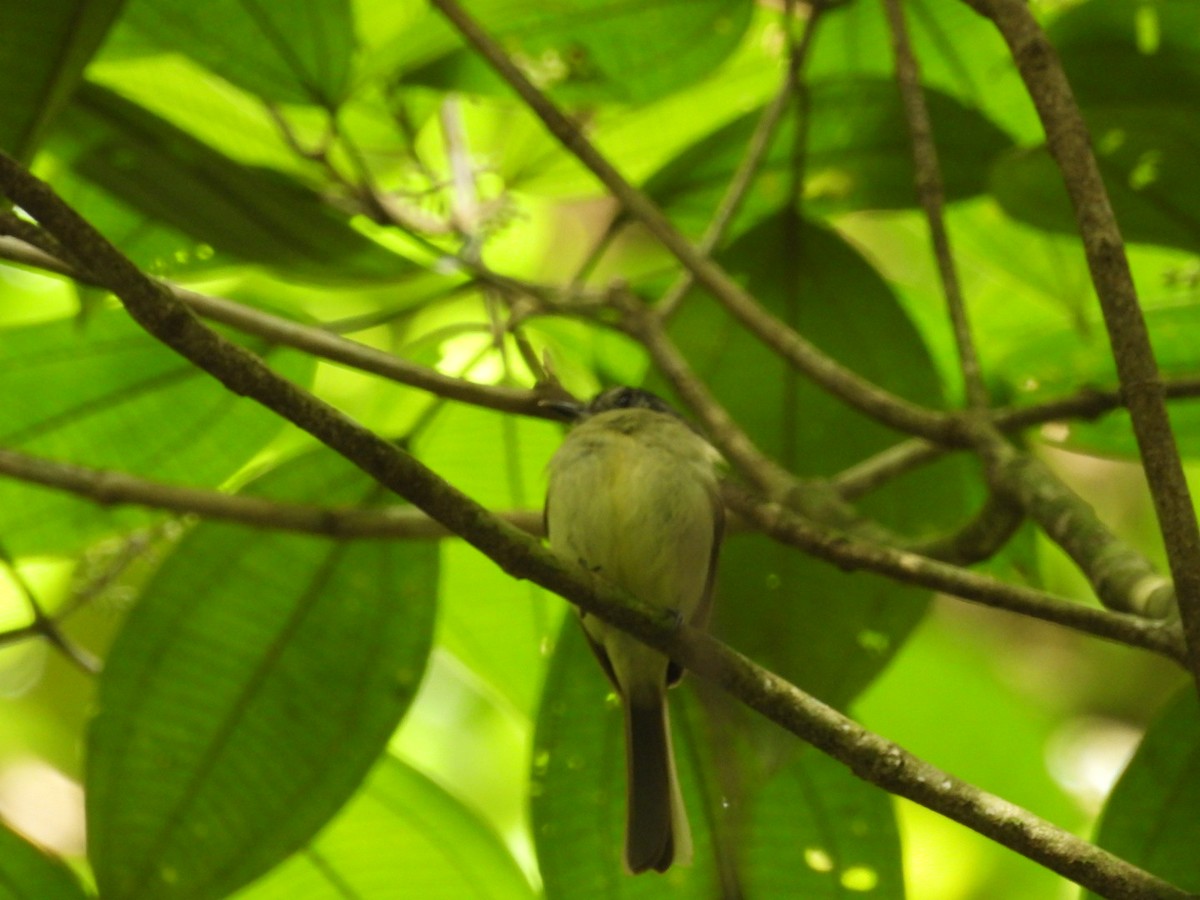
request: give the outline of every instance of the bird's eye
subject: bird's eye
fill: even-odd
[[[634,399],[634,393],[627,389],[620,392],[615,399],[614,404],[616,408],[628,408],[633,405]]]

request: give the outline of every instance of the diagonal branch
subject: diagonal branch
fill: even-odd
[[[920,80],[918,65],[911,48],[901,0],[882,0],[892,34],[896,76],[909,128],[913,154],[917,197],[926,215],[938,271],[943,287],[969,406],[984,410],[989,404],[978,356],[972,337],[965,305],[944,219],[944,190],[932,127]]]
[[[1099,519],[1091,505],[1069,487],[1038,458],[1029,453],[1019,451],[988,425],[976,428],[979,449],[987,465],[987,473],[993,489],[1020,505],[1048,536],[1068,554],[1091,584],[1099,600],[1110,609],[1155,618],[1166,618],[1172,615],[1175,605],[1175,591],[1170,581],[1161,575],[1144,555],[1118,536]]]
[[[814,5],[802,33],[789,54],[785,77],[779,91],[763,111],[749,140],[744,156],[729,183],[697,247],[698,252],[706,256],[710,255],[723,238],[767,156],[773,138],[786,113],[798,84],[823,8]],[[665,321],[671,317],[684,297],[695,283],[695,275],[686,269],[663,295],[655,310]],[[785,21],[794,16],[793,3],[787,3],[784,10]]]
[[[1194,896],[1001,798],[977,788],[924,761],[827,706],[708,635],[687,628],[677,639],[663,646],[686,667],[713,680],[747,704],[848,767],[861,778],[940,813],[1033,860],[1104,897],[1119,900],[1188,900]]]
[[[876,572],[905,583],[921,585],[969,601],[1042,619],[1110,640],[1148,649],[1182,664],[1187,656],[1177,626],[1070,602],[1043,591],[1010,584],[908,551],[900,550],[816,526],[776,503],[759,501],[740,490],[728,488],[723,492],[728,506],[771,537],[846,569],[860,569]]]
[[[1051,154],[1056,161],[1075,212],[1077,224],[1111,344],[1123,398],[1128,407],[1163,538],[1188,643],[1193,677],[1200,685],[1200,529],[1165,405],[1165,392],[1139,304],[1122,239],[1092,147],[1089,133],[1055,50],[1024,0],[966,0],[974,9],[993,21],[1007,44],[1039,114]]]

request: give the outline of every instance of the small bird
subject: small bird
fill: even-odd
[[[545,520],[551,548],[590,575],[613,583],[646,604],[675,610],[685,623],[706,627],[725,515],[716,475],[720,454],[658,396],[638,388],[618,387],[602,392],[587,405],[555,403],[549,405],[578,421],[550,461]],[[665,655],[595,616],[580,612],[583,629],[603,669],[621,699],[624,708],[627,769],[626,869],[634,874],[653,869],[663,873],[674,863],[691,862],[692,840],[672,753],[666,691],[682,677],[682,669]]]

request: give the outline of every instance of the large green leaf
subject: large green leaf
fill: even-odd
[[[823,81],[812,84],[806,151],[801,159],[805,176],[805,209],[823,214],[861,209],[889,209],[916,206],[915,182],[906,119],[894,81],[882,79],[854,78]],[[740,163],[762,111],[756,110],[742,116],[687,149],[646,181],[645,189],[679,220],[694,226],[707,221]],[[946,94],[928,89],[926,96],[935,132],[947,199],[954,200],[985,190],[990,162],[1011,145],[1007,136],[989,120]],[[791,172],[797,165],[797,116],[788,114],[777,131],[758,176],[746,199],[747,218],[769,214],[787,203]]]
[[[235,395],[144,332],[121,310],[104,310],[80,320],[65,320],[0,331],[0,393],[5,397],[0,426],[0,445],[63,461],[128,472],[156,480],[199,486],[217,486],[236,472],[280,430],[280,420],[256,404]],[[112,510],[58,491],[0,478],[0,537],[13,554],[74,551],[98,535],[146,522],[148,513],[128,509]],[[288,379],[307,385],[314,371],[312,360],[294,353],[274,352],[270,357]]]
[[[87,778],[90,858],[106,898],[216,898],[248,882],[305,844],[355,790],[382,749],[416,691],[430,647],[437,579],[436,548],[432,544],[374,540],[349,542],[255,530],[227,524],[203,524],[185,538],[148,585],[114,645],[100,683],[98,711],[88,734]],[[290,462],[252,486],[255,495],[276,499],[358,505],[376,498],[380,489],[350,464],[322,448]]]
[[[1049,30],[1050,39],[1056,44],[1090,130],[1108,191],[1126,240],[1164,244],[1194,251],[1200,244],[1200,191],[1193,176],[1193,163],[1200,150],[1200,128],[1195,115],[1200,82],[1200,7],[1186,0],[1171,0],[1154,4],[1089,2],[1074,8],[1055,21]],[[997,165],[992,176],[993,192],[1010,214],[1046,229],[1075,233],[1075,220],[1058,170],[1043,147],[1011,155]]]
[[[50,147],[69,167],[69,172],[53,173],[51,180],[83,214],[141,265],[161,271],[246,261],[274,267],[288,276],[340,280],[401,277],[414,271],[413,264],[360,234],[316,193],[290,177],[268,169],[238,164],[158,117],[105,88],[86,83],[63,114]]]
[[[217,0],[201,4],[180,0],[130,0],[121,23],[149,47],[185,54],[234,84],[271,102],[314,104],[334,109],[351,87],[352,65],[356,44],[352,7],[349,0],[307,0],[291,3],[265,3],[258,0]]]
[[[620,0],[525,0],[472,5],[471,11],[491,33],[503,40],[506,50],[516,58],[539,85],[566,100],[644,102],[666,94],[710,74],[735,48],[748,26],[753,6],[738,0],[651,0],[636,6]],[[441,88],[474,91],[508,90],[470,50],[455,49],[405,73],[403,80]]]
[[[89,60],[99,47],[125,0],[47,0],[39,3],[3,2],[0,6],[0,90],[0,149],[21,160],[31,159],[43,133],[68,100]]]
[[[84,900],[87,895],[70,869],[61,861],[50,856],[11,830],[0,821],[0,900]]]
[[[673,742],[696,847],[692,866],[676,866],[663,876],[628,877],[622,867],[625,808],[625,756],[621,711],[575,621],[566,622],[548,675],[535,737],[532,823],[546,894],[549,898],[731,897],[727,884],[740,885],[739,895],[757,898],[843,897],[874,889],[880,897],[903,897],[898,841],[889,797],[810,748],[776,769],[746,740],[731,739],[727,724],[710,717],[689,687],[671,693]]]
[[[832,705],[845,705],[883,667],[924,612],[929,594],[870,574],[848,574],[753,534],[731,536],[723,551],[715,603],[714,630],[733,645]],[[887,285],[857,253],[832,232],[806,223],[794,232],[777,216],[746,232],[721,258],[727,269],[775,313],[828,354],[873,381],[915,401],[941,405],[941,388],[927,351]],[[692,294],[672,324],[673,335],[696,369],[759,446],[803,477],[829,475],[895,442],[896,434],[857,413],[798,375],[701,294]],[[869,498],[864,508],[911,535],[949,525],[962,513],[966,491],[963,467],[951,460],[909,475]]]
[[[236,896],[241,900],[292,900],[352,895],[367,900],[473,897],[489,900],[519,900],[536,896],[502,841],[477,815],[421,773],[391,757],[386,757],[357,795],[304,852]]]
[[[1110,797],[1102,816],[1096,840],[1105,849],[1170,881],[1185,890],[1200,892],[1200,863],[1195,850],[1200,836],[1195,811],[1200,803],[1200,713],[1194,688],[1188,686],[1151,726]]]

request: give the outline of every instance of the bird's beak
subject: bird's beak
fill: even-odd
[[[574,422],[582,417],[586,409],[586,405],[574,400],[542,400],[537,403],[540,407],[551,411],[558,417],[567,422]]]

